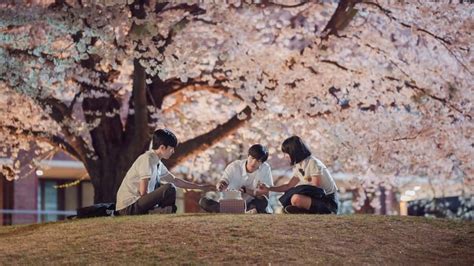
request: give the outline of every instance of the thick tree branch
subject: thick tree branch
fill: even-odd
[[[133,110],[133,113],[128,114],[125,130],[125,143],[124,150],[129,151],[132,157],[139,154],[150,137],[150,129],[148,125],[148,118],[149,114],[148,109],[148,101],[146,83],[145,81],[146,77],[145,69],[140,64],[136,58],[134,61],[133,88],[132,95],[129,102],[129,110]]]
[[[236,98],[243,101],[243,99],[237,94],[236,94],[234,90],[228,87],[223,85],[224,80],[216,81],[213,85],[209,85],[208,81],[204,81],[197,79],[190,79],[185,83],[180,82],[179,79],[172,79],[165,82],[170,85],[167,90],[164,94],[165,97],[171,95],[184,89],[201,90],[206,90],[215,93],[224,95],[228,97]]]
[[[81,90],[74,98],[72,102],[69,106],[55,98],[44,98],[36,97],[35,99],[43,108],[51,107],[52,111],[49,115],[56,122],[61,125],[64,136],[77,146],[77,150],[81,150],[84,160],[86,160],[86,155],[88,152],[87,146],[84,140],[75,136],[66,125],[64,125],[65,120],[73,120],[72,113],[76,98],[83,92],[102,91],[107,91],[101,88],[90,85],[72,78],[71,80],[77,83],[81,86]],[[94,73],[98,73],[102,82],[110,81],[114,79],[117,75],[116,71],[112,71],[108,73],[96,70],[95,66],[99,59],[96,57],[92,56],[87,60],[81,61],[81,66]],[[107,134],[110,136],[106,139],[114,139],[121,138],[121,134],[116,132],[122,132],[122,125],[120,119],[102,119],[105,117],[102,117],[100,127],[103,127],[102,131],[107,132],[115,132],[112,134]],[[95,120],[95,116],[88,115],[87,112],[90,111],[94,112],[99,110],[105,114],[106,108],[110,107],[110,103],[104,104],[93,103],[100,100],[93,99],[84,99],[82,107],[87,121],[90,122]],[[40,54],[39,56],[35,56],[28,50],[23,50],[13,49],[9,51],[12,54],[33,57],[43,58],[49,66],[55,66],[50,54]],[[98,154],[103,154],[109,151],[111,148],[104,143],[97,150]],[[98,133],[98,129],[91,130],[91,136]],[[97,141],[95,141],[93,136],[93,145],[98,145]],[[113,100],[116,101],[112,94],[109,100]],[[115,144],[111,146],[117,145],[117,141],[111,141]]]
[[[134,62],[133,88],[132,96],[133,100],[135,115],[134,113],[135,130],[140,132],[136,132],[135,137],[140,137],[136,134],[140,134],[147,133],[147,121],[148,117],[147,102],[146,84],[145,79],[146,75],[144,67],[141,65],[137,59],[135,59]]]
[[[13,126],[4,125],[0,126],[1,130],[10,133],[10,134],[25,138],[26,139],[32,138],[36,141],[45,142],[49,143],[53,146],[58,147],[62,149],[79,160],[83,161],[83,157],[80,153],[76,148],[76,147],[70,144],[64,139],[58,136],[49,134],[45,132],[22,129]]]
[[[179,146],[176,153],[169,159],[165,161],[167,167],[171,168],[188,158],[190,156],[207,149],[235,131],[251,118],[251,110],[248,106],[239,113],[235,115],[222,125],[219,125],[212,130],[202,135],[196,137],[192,139],[188,140],[181,144]],[[244,119],[239,119],[238,117],[240,113],[244,113],[245,117]]]
[[[176,23],[169,29],[167,37],[159,35],[154,37],[153,40],[157,42],[164,39],[165,43],[157,49],[162,54],[171,43],[172,44],[174,36],[187,25],[188,25],[190,21],[187,17],[183,17],[181,20]],[[196,16],[203,14],[207,11],[200,8],[199,5],[195,4],[190,5],[185,3],[165,8],[168,3],[157,3],[155,9],[155,13],[164,13],[170,10],[181,10],[188,11],[191,15]],[[205,21],[201,19],[194,18],[193,20],[199,20],[204,22],[207,24],[214,24],[210,21]],[[137,15],[141,16],[145,16],[144,12]]]
[[[75,104],[76,104],[77,100],[77,99],[82,93],[82,91],[81,91],[77,93],[76,93],[73,99],[70,104],[67,112],[69,116],[71,116],[73,112]]]
[[[51,112],[48,113],[52,120],[58,123],[61,127],[61,132],[66,138],[65,142],[68,141],[70,146],[75,148],[73,152],[70,148],[69,152],[77,158],[85,162],[88,152],[90,152],[87,148],[87,146],[84,140],[74,135],[69,128],[69,126],[65,124],[65,120],[72,120],[70,109],[69,110],[68,106],[59,100],[51,97],[48,98],[34,97],[34,99],[45,111],[47,108],[51,108]],[[24,50],[13,49],[9,52],[19,55],[22,55],[31,57],[33,55]],[[48,64],[53,64],[51,60],[47,57],[49,56],[43,54],[42,57],[47,60]],[[42,87],[37,90],[41,91]],[[7,81],[4,79],[0,78],[1,79]]]
[[[100,55],[87,53],[88,58],[80,61],[80,65],[86,70],[99,75],[100,85],[93,85],[73,79],[76,82],[80,85],[81,91],[76,94],[68,109],[70,115],[71,114],[77,97],[82,93],[86,95],[89,93],[99,92],[108,94],[108,98],[103,98],[85,97],[82,103],[82,107],[86,121],[90,124],[95,123],[98,118],[100,123],[90,131],[93,146],[96,154],[102,159],[114,154],[123,147],[123,126],[120,118],[116,113],[120,108],[120,103],[112,92],[106,89],[107,83],[112,82],[119,76],[120,72],[112,69],[106,72],[101,70],[96,67],[102,59]],[[84,36],[83,30],[71,35],[74,43],[79,43]],[[93,37],[87,45],[87,50],[95,45],[98,40],[98,37]],[[87,27],[91,27],[85,18],[81,19]],[[88,160],[86,166],[87,167],[95,162]]]
[[[7,50],[10,55],[23,56],[27,57],[31,59],[32,57],[35,61],[36,60],[40,58],[43,59],[48,66],[54,66],[54,59],[61,60],[53,55],[42,52],[38,55],[34,55],[32,50],[27,49],[27,50],[11,48],[8,47],[4,49]]]
[[[50,115],[50,117],[54,120],[59,123],[62,123],[65,118],[67,117],[68,111],[69,109],[67,105],[57,99],[53,98],[41,98],[37,97],[35,100],[43,107],[43,109],[47,108],[48,106],[52,108]]]
[[[92,143],[98,155],[102,158],[108,156],[108,154],[112,154],[122,147],[123,138],[122,140],[123,129],[118,112],[120,109],[120,103],[108,90],[97,88],[92,88],[89,86],[84,85],[83,88],[92,91],[99,91],[108,94],[108,97],[102,97],[98,98],[90,97],[85,97],[82,103],[82,107],[87,123],[91,124],[98,123],[95,127],[90,130],[90,132],[92,139]]]
[[[146,81],[146,75],[145,68],[140,64],[139,59],[135,58],[133,62],[134,66],[133,77],[132,94],[129,108],[135,112],[128,116],[125,132],[125,142],[124,151],[128,152],[127,156],[136,157],[143,149],[147,141],[150,137],[150,129],[148,125],[148,107]],[[147,1],[137,0],[129,7],[134,18],[142,19],[146,18],[145,3]],[[138,25],[134,22],[130,31],[133,32],[144,25]],[[137,45],[135,51],[141,53],[140,45]]]
[[[330,35],[338,36],[338,32],[346,27],[350,22],[357,12],[358,11],[354,8],[356,4],[360,2],[360,0],[341,0],[332,16],[322,32],[323,34],[322,40],[327,40]]]
[[[36,100],[40,105],[44,109],[50,107],[52,110],[49,116],[61,126],[61,131],[64,135],[66,139],[74,149],[76,152],[76,158],[81,159],[81,161],[85,162],[88,153],[90,153],[84,140],[81,138],[74,135],[69,128],[69,126],[65,124],[65,120],[73,120],[69,113],[69,109],[68,106],[57,99],[53,98],[46,98],[44,99],[40,98],[36,98]]]

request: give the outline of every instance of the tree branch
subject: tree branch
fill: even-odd
[[[308,112],[305,115],[311,118],[315,118],[324,117],[329,115],[333,113],[332,112],[328,110],[327,110],[323,112],[317,112],[319,113],[312,114]]]
[[[70,151],[71,155],[75,154],[74,156],[79,159],[85,162],[88,152],[87,146],[84,140],[73,135],[68,126],[64,124],[64,120],[68,119],[72,120],[70,109],[68,106],[59,100],[51,97],[45,98],[35,97],[33,98],[44,110],[50,107],[52,112],[47,113],[49,117],[56,122],[61,126],[61,132],[70,143],[69,145],[74,148],[74,152]],[[9,52],[13,54],[26,56],[31,57],[37,57],[25,50],[13,49],[9,49]],[[50,55],[46,54],[41,54],[41,57],[46,60],[47,64],[54,64],[52,60],[50,59]],[[38,88],[39,91],[43,88]]]
[[[163,8],[161,11],[161,13],[163,13],[172,10],[182,10],[190,12],[193,15],[199,15],[205,13],[205,10],[201,9],[198,4],[194,4],[190,5],[190,4],[183,3],[173,6],[171,6],[167,8]]]
[[[391,140],[393,141],[402,141],[411,140],[415,140],[421,133],[416,134],[418,135],[412,136],[401,137],[393,139]]]
[[[77,99],[82,93],[82,91],[81,91],[77,93],[76,93],[74,97],[69,106],[68,111],[68,115],[71,116],[73,112],[74,106],[76,103]]]
[[[188,158],[190,156],[207,149],[238,129],[240,127],[245,124],[246,121],[250,120],[251,116],[251,109],[247,106],[238,114],[235,115],[223,124],[219,125],[210,131],[206,133],[189,140],[188,140],[181,144],[179,146],[176,153],[169,159],[164,161],[167,167],[171,168]],[[245,119],[239,119],[238,117],[241,112],[245,115]]]
[[[146,81],[146,75],[145,68],[140,64],[139,59],[135,58],[133,62],[134,66],[133,77],[132,94],[129,107],[134,110],[134,114],[127,117],[127,122],[125,132],[125,143],[123,150],[128,152],[127,156],[135,157],[142,152],[146,142],[150,139],[150,129],[148,125],[148,107]],[[146,18],[145,1],[141,0],[137,0],[129,6],[133,18],[143,19]],[[142,27],[142,25],[138,25],[134,22],[132,25],[130,32],[134,32],[137,28]],[[139,53],[143,52],[140,48],[140,44],[134,50]]]
[[[58,136],[49,134],[45,132],[37,131],[22,129],[12,126],[1,125],[3,126],[0,126],[2,130],[14,135],[20,136],[26,138],[33,137],[35,141],[40,141],[47,142],[54,146],[58,147],[64,150],[71,155],[78,159],[82,161],[83,158],[78,150],[74,146],[70,144],[64,139]]]
[[[464,112],[458,108],[447,101],[446,99],[438,97],[427,92],[427,90],[423,88],[418,87],[416,84],[411,82],[405,81],[405,85],[410,88],[421,92],[424,94],[422,95],[426,95],[432,99],[441,103],[446,106],[447,106],[452,109],[467,117],[471,120],[473,120],[472,119],[471,115],[467,114],[464,114]]]
[[[257,4],[264,7],[267,6],[274,6],[286,8],[294,8],[299,7],[311,2],[312,1],[306,0],[301,0],[300,3],[295,4],[291,5],[282,4],[280,3],[276,3],[270,0],[263,0],[261,4]]]
[[[453,44],[450,41],[445,38],[440,37],[425,29],[416,27],[416,31],[422,32],[432,37],[440,42],[455,59],[466,71],[472,75],[473,75],[472,71],[462,62],[450,48],[449,46]],[[404,27],[409,28],[413,28],[413,26],[406,23],[399,21],[395,16],[391,15],[391,11],[388,10],[384,8],[379,4],[374,2],[366,1],[361,2],[364,4],[371,5],[376,7],[392,20],[396,21],[398,23]]]
[[[170,85],[168,89],[164,94],[164,96],[168,96],[173,94],[184,89],[201,90],[205,90],[213,92],[218,94],[222,94],[229,97],[233,97],[243,101],[243,99],[230,88],[223,85],[224,80],[216,81],[211,87],[207,81],[203,81],[198,79],[190,79],[185,83],[180,82],[179,79],[172,79],[165,82]]]
[[[378,8],[381,11],[389,18],[392,20],[396,20],[397,19],[390,14],[393,13],[389,10],[384,8],[379,4],[374,2],[368,1],[362,1],[361,3],[374,6]]]
[[[64,124],[64,120],[67,119],[72,120],[72,118],[69,114],[69,109],[66,104],[63,103],[57,99],[53,98],[44,98],[46,99],[39,98],[35,98],[43,109],[51,106],[52,112],[48,115],[61,126],[61,131],[69,142],[71,146],[73,146],[77,154],[76,158],[81,159],[81,161],[85,162],[88,152],[87,146],[85,142],[82,138],[77,137],[70,131],[68,126]]]
[[[329,60],[323,59],[325,60],[320,60],[320,62],[325,63],[331,64],[334,65],[339,68],[343,70],[348,71],[359,74],[361,74],[361,72],[347,68],[348,67],[343,66],[337,62],[335,61]]]
[[[322,32],[323,34],[322,40],[327,40],[330,35],[338,36],[338,31],[343,30],[350,22],[355,15],[356,15],[357,11],[354,7],[361,0],[341,0],[332,16]]]

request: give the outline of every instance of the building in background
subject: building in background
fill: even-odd
[[[0,190],[2,193],[0,204],[0,223],[4,225],[13,224],[21,224],[53,221],[65,219],[69,215],[75,214],[76,209],[85,206],[93,204],[93,188],[86,171],[81,163],[71,159],[66,154],[58,154],[50,160],[45,160],[40,162],[40,167],[27,172],[22,178],[13,182],[7,180],[3,177],[0,178]]]

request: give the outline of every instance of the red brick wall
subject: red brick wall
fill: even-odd
[[[13,209],[13,194],[14,182],[9,181],[8,182],[4,176],[0,176],[0,209]],[[11,214],[0,214],[0,225],[11,225],[12,223]]]
[[[36,210],[37,208],[38,179],[34,172],[29,175],[21,179],[15,181],[14,188],[14,210]],[[13,224],[36,223],[37,219],[37,215],[31,214],[17,214],[13,216]]]
[[[0,175],[0,209],[7,209],[4,206],[4,197],[6,197],[6,192],[4,186],[4,182],[6,182],[5,177],[4,177]],[[4,221],[3,214],[0,214],[0,225],[4,225]]]

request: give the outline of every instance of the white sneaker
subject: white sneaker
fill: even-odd
[[[172,206],[168,206],[164,207],[160,207],[154,208],[154,209],[149,211],[148,213],[151,214],[171,214],[173,209]]]

